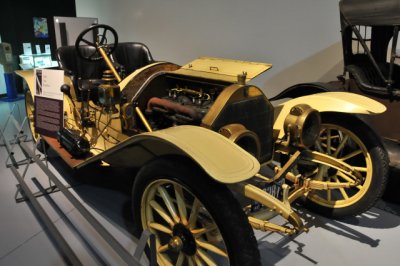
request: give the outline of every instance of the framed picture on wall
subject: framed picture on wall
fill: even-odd
[[[34,34],[36,38],[48,38],[48,31],[47,18],[37,17],[33,17]]]

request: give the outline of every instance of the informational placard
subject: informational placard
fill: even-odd
[[[60,70],[39,69],[35,69],[34,73],[35,77],[35,91],[34,95],[35,113],[35,131],[39,134],[52,137],[56,137],[58,132],[63,126],[63,94],[60,90],[61,85],[64,83],[64,71]]]
[[[41,49],[40,45],[35,45],[36,50],[36,54],[41,54]]]
[[[23,43],[23,47],[24,55],[32,55],[32,52],[31,43]]]
[[[45,53],[47,54],[51,54],[51,51],[50,44],[45,44]]]

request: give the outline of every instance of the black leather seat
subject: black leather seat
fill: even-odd
[[[91,61],[85,60],[78,56],[75,46],[64,46],[58,48],[56,53],[58,62],[61,69],[65,71],[67,75],[71,76],[74,84],[75,91],[78,101],[83,100],[85,93],[88,89],[95,89],[96,85],[100,84],[103,72],[103,71],[109,69],[104,61],[105,60]],[[141,43],[131,42],[119,43],[119,44],[110,57],[119,71],[123,66],[126,76],[137,69],[154,62],[151,54],[147,46]],[[97,52],[93,46],[80,46],[79,48],[83,56],[90,56]],[[89,97],[92,97],[95,93],[93,92]]]
[[[387,86],[386,81],[382,79],[379,73],[370,60],[367,55],[361,54],[363,55],[354,55],[351,64],[347,65],[346,69],[355,79],[358,85],[361,86],[361,89],[381,91],[385,91]],[[400,67],[396,64],[394,64],[393,74],[392,78],[393,82],[392,87],[396,89],[400,88],[400,75],[397,73],[400,73]],[[390,64],[386,62],[377,62],[379,69],[384,77],[387,79],[389,78]]]
[[[60,68],[64,70],[69,75],[74,76],[74,78],[89,79],[101,79],[103,71],[107,69],[107,67],[103,60],[95,61],[89,61],[85,60],[78,56],[75,46],[65,46],[57,48],[57,58]],[[96,49],[91,46],[80,46],[80,48],[82,55],[87,56],[91,55],[96,53]]]
[[[125,70],[125,74],[128,75],[138,69],[154,62],[154,60],[147,46],[142,43],[134,42],[126,42],[122,43],[119,43],[115,50],[112,54],[112,59],[119,64],[123,66]]]
[[[89,61],[82,58],[78,56],[75,46],[64,46],[58,48],[56,53],[58,62],[61,69],[65,71],[67,75],[71,76],[74,86],[76,96],[78,101],[84,100],[83,98],[89,97],[91,98],[97,96],[94,92],[88,95],[87,91],[98,86],[101,82],[102,75],[104,70],[109,69],[104,61],[105,60],[93,61]],[[83,56],[89,56],[96,53],[96,49],[91,46],[80,46],[79,50],[80,49]]]

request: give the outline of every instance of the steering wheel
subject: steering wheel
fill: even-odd
[[[118,36],[116,31],[111,27],[107,25],[102,24],[98,24],[90,27],[81,32],[77,38],[75,43],[75,47],[78,55],[83,59],[90,61],[98,61],[104,59],[101,55],[98,50],[99,47],[102,47],[108,56],[115,50],[118,44]],[[92,54],[84,54],[81,49],[79,49],[80,45],[87,45],[95,48]],[[108,46],[108,40],[111,40],[114,39],[114,43],[113,46]],[[89,41],[86,36],[90,36],[90,39],[96,39],[93,41]],[[108,37],[112,37],[107,39],[107,33],[111,32]]]

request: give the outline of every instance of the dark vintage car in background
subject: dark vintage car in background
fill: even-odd
[[[398,15],[400,11],[400,0],[380,0],[376,1],[358,0],[343,0],[339,3],[344,66],[343,74],[338,76],[338,80],[327,83],[307,83],[294,85],[280,93],[275,99],[291,98],[323,92],[332,91],[345,91],[367,96],[385,105],[387,111],[376,116],[360,117],[363,121],[382,137],[382,142],[390,157],[390,165],[395,169],[400,169],[400,124],[396,122],[400,114],[400,81],[399,48],[398,39],[400,20]]]

